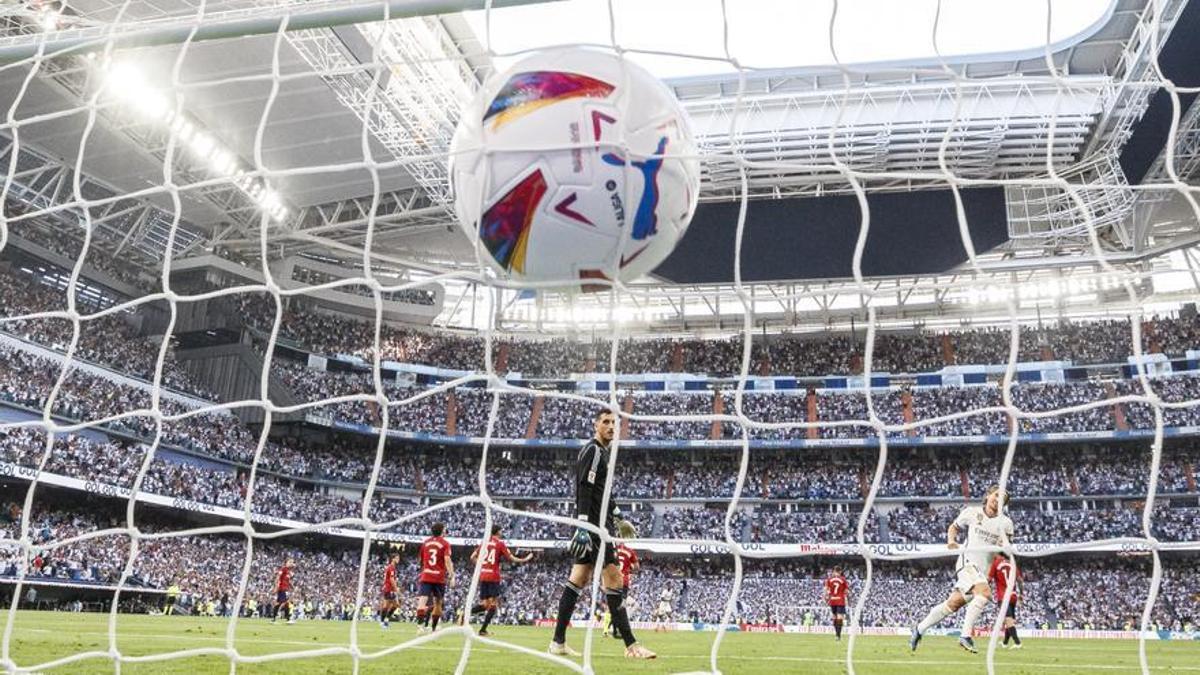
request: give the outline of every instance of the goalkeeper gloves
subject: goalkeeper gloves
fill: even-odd
[[[593,543],[589,531],[581,527],[577,527],[568,546],[568,550],[571,555],[576,558],[584,557],[590,554],[593,549]],[[587,519],[585,515],[581,515],[579,519],[586,522]]]

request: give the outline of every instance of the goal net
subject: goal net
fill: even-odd
[[[813,626],[828,621],[816,582],[794,577],[838,560],[853,581],[844,666],[854,673],[857,648],[896,621],[873,604],[910,586],[950,591],[942,574],[962,551],[945,547],[945,527],[992,484],[1019,499],[1050,483],[1076,505],[1090,467],[1039,454],[1051,444],[1093,445],[1087,457],[1137,468],[1114,513],[1125,529],[1075,527],[1042,498],[1009,512],[1023,535],[981,549],[1011,555],[1016,567],[1116,560],[1140,580],[1140,615],[1131,618],[1144,673],[1171,554],[1195,550],[1194,531],[1160,494],[1160,480],[1196,493],[1186,448],[1169,444],[1198,430],[1197,334],[1186,317],[1156,320],[1196,290],[1185,249],[1197,226],[1198,84],[1175,37],[1193,23],[1189,2],[1162,0],[1102,7],[1089,19],[1060,1],[983,9],[971,3],[767,3],[753,11],[741,3],[466,0],[318,2],[27,0],[0,10],[1,303],[0,459],[10,520],[0,541],[7,598],[0,658],[7,672],[190,660],[205,669],[304,659],[354,670],[436,642],[457,650],[456,673],[497,649],[583,673],[612,668],[598,659],[600,622],[571,630],[581,660],[459,625],[379,643],[374,622],[386,560],[399,552],[408,568],[434,522],[448,523],[459,571],[448,605],[460,617],[480,601],[480,564],[467,558],[497,524],[540,561],[518,588],[545,616],[502,615],[514,623],[551,618],[571,563],[564,550],[575,520],[570,469],[544,448],[580,448],[602,408],[619,416],[604,504],[618,501],[642,532],[631,548],[704,570],[689,581],[652,566],[634,597],[639,631],[671,590],[670,621],[717,625],[702,669],[719,672],[731,627]],[[536,49],[566,45],[611,51],[664,77],[692,120],[703,170],[697,266],[716,269],[628,283],[590,277],[588,292],[501,280],[457,230],[447,163],[456,122],[482,81]],[[107,631],[63,654],[29,648],[37,597],[100,588]],[[296,559],[293,616],[346,619],[336,643],[255,644],[245,625],[269,615],[281,566]],[[162,612],[167,605],[228,617],[211,639],[149,646],[123,634],[126,612]],[[947,265],[929,269],[894,231],[941,217],[937,240],[955,242]],[[957,498],[931,502],[906,462],[927,456]],[[807,598],[768,606],[744,593],[747,576]],[[1008,599],[981,618],[992,673]],[[603,594],[597,569],[576,617],[598,615]],[[227,590],[189,597],[188,583],[232,573]],[[638,494],[690,498],[699,508],[655,510]],[[842,241],[845,266],[824,267],[820,236]],[[839,272],[792,283],[771,274],[807,266]],[[645,469],[659,450],[674,463],[669,480]],[[688,616],[699,597],[716,597],[717,617]],[[662,373],[670,393],[649,391],[647,373]],[[775,501],[785,479],[804,486]],[[414,608],[402,578],[402,615]]]

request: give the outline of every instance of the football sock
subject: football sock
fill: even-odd
[[[626,610],[622,605],[623,601],[623,594],[619,591],[612,591],[606,590],[606,599],[612,618],[614,628],[614,632],[619,632],[626,646],[630,646],[636,642],[633,636]]]
[[[1016,645],[1020,645],[1021,641],[1017,633],[1017,628],[1015,625],[1010,628],[1012,639]]]
[[[560,598],[553,640],[556,644],[565,644],[567,627],[576,605],[581,590],[569,581],[563,584],[563,592]]]
[[[932,608],[924,620],[921,621],[917,628],[919,633],[923,633],[931,627],[937,624],[943,619],[953,613],[944,603],[940,603]]]
[[[1012,634],[1012,628],[1010,627],[1004,630],[1004,636],[1003,644],[1006,645],[1008,644],[1011,638]]]
[[[416,617],[418,625],[428,625],[429,613],[427,609],[418,609],[416,613]]]
[[[440,621],[442,614],[435,610],[432,614],[432,627],[431,625],[432,630],[436,631],[438,624]]]
[[[840,619],[834,621],[834,627],[836,636],[840,638],[842,631],[842,622]]]
[[[481,631],[485,631],[490,624],[494,617],[496,613],[496,608],[489,608],[486,612],[481,628]]]
[[[962,637],[971,637],[973,628],[976,621],[986,606],[988,601],[984,596],[977,595],[968,603],[961,632]]]

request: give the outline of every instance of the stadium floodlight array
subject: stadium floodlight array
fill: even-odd
[[[506,509],[489,494],[486,482],[492,435],[502,395],[532,392],[510,384],[495,372],[492,356],[498,303],[508,284],[483,268],[440,268],[374,251],[375,214],[368,215],[362,242],[346,243],[332,231],[308,232],[289,221],[288,195],[274,187],[295,176],[366,171],[379,199],[381,171],[411,168],[424,189],[444,188],[447,134],[436,134],[439,116],[463,101],[449,96],[442,110],[421,109],[442,100],[437,78],[467,72],[483,58],[506,56],[491,49],[491,30],[485,31],[481,47],[450,50],[423,18],[435,13],[523,4],[534,0],[427,0],[287,2],[182,2],[174,13],[129,2],[108,3],[96,18],[43,9],[24,17],[16,13],[0,43],[0,71],[21,87],[3,96],[10,100],[0,131],[19,149],[30,126],[81,114],[87,120],[78,142],[73,195],[66,201],[10,213],[7,198],[19,186],[18,151],[11,152],[1,192],[0,247],[24,224],[47,215],[74,214],[81,225],[83,248],[73,270],[65,308],[15,318],[66,318],[75,328],[66,359],[74,358],[83,322],[153,302],[167,303],[170,336],[181,304],[240,293],[268,293],[277,300],[267,365],[279,336],[283,299],[352,283],[369,287],[375,299],[374,395],[345,396],[289,407],[275,405],[267,396],[269,369],[262,370],[261,398],[219,404],[209,409],[261,408],[265,416],[248,483],[241,523],[153,533],[140,532],[135,515],[136,497],[161,441],[164,425],[182,417],[164,414],[159,405],[167,338],[159,349],[151,408],[85,424],[63,425],[50,416],[69,370],[60,372],[39,421],[0,423],[0,427],[40,426],[49,432],[40,465],[45,467],[57,435],[136,414],[155,419],[156,435],[132,488],[125,526],[79,536],[74,541],[122,533],[131,541],[129,559],[113,597],[106,647],[42,663],[19,663],[12,657],[17,614],[8,611],[3,631],[3,668],[9,672],[37,671],[97,658],[123,662],[155,662],[205,655],[229,658],[231,665],[343,654],[359,665],[454,633],[466,636],[457,672],[462,672],[476,642],[538,656],[580,673],[593,671],[593,628],[586,631],[582,665],[455,627],[374,652],[359,647],[360,620],[355,612],[348,645],[251,656],[237,650],[235,612],[221,648],[188,649],[131,657],[118,649],[117,608],[141,543],[148,539],[209,534],[243,535],[248,550],[235,607],[245,600],[254,542],[337,526],[364,531],[357,589],[358,604],[371,599],[366,569],[372,540],[442,509],[479,503],[485,510],[484,537],[497,511],[574,525],[573,519]],[[1160,544],[1151,533],[1163,437],[1163,410],[1200,404],[1162,401],[1140,360],[1143,347],[1140,316],[1129,317],[1141,393],[1044,412],[1022,411],[1011,400],[1019,340],[1018,293],[981,270],[959,191],[969,187],[997,186],[1052,195],[1055,223],[1071,215],[1070,233],[1086,233],[1105,278],[1120,280],[1136,307],[1139,276],[1109,261],[1095,227],[1091,184],[1082,186],[1052,153],[1059,115],[1048,114],[1044,161],[1038,174],[999,179],[958,167],[954,158],[968,97],[986,83],[939,56],[924,67],[888,65],[888,72],[928,77],[957,94],[931,169],[889,170],[843,134],[855,125],[847,106],[861,97],[864,68],[842,63],[836,47],[853,39],[856,28],[839,23],[839,2],[826,17],[834,65],[823,70],[830,100],[842,102],[819,130],[819,160],[780,160],[748,154],[741,124],[756,102],[750,85],[764,74],[730,54],[725,3],[719,2],[726,38],[722,55],[663,52],[711,62],[737,71],[737,91],[722,102],[730,113],[726,132],[713,134],[701,160],[724,176],[721,189],[741,202],[736,228],[735,287],[743,303],[743,353],[733,409],[721,415],[637,416],[622,411],[616,388],[610,386],[607,405],[627,425],[631,420],[731,422],[741,429],[741,463],[721,538],[684,542],[723,547],[733,559],[735,575],[722,622],[732,621],[745,558],[779,556],[742,546],[732,528],[750,461],[749,429],[844,426],[876,431],[879,452],[870,489],[858,519],[856,549],[866,565],[865,584],[851,615],[845,666],[855,673],[855,638],[876,561],[951,556],[957,553],[882,553],[866,545],[865,532],[888,459],[888,433],[985,413],[1007,413],[1012,431],[997,483],[1006,486],[1015,458],[1019,422],[1121,403],[1146,403],[1154,408],[1155,428],[1141,537],[1054,546],[1031,552],[1005,546],[1017,558],[1091,550],[1105,544],[1129,544],[1153,556],[1153,575],[1142,615],[1141,668],[1149,673],[1144,641],[1161,579]],[[866,395],[867,418],[837,422],[780,422],[752,419],[742,411],[755,324],[750,286],[741,279],[741,248],[754,177],[765,170],[834,176],[862,208],[852,274],[867,315],[862,393]],[[861,269],[872,216],[866,196],[873,185],[895,179],[935,185],[952,190],[968,266],[1007,299],[1011,338],[1001,406],[889,425],[875,413],[870,386],[877,319],[873,288]],[[250,519],[256,471],[275,415],[353,400],[378,404],[383,428],[389,427],[389,406],[403,406],[471,382],[485,382],[493,396],[479,470],[478,491],[385,523],[372,521],[368,508],[376,491],[387,436],[380,435],[360,517],[277,531],[259,531]],[[383,314],[381,294],[452,280],[468,280],[490,288],[492,323],[485,329],[486,355],[479,371],[400,400],[388,399],[382,382],[379,332]],[[93,213],[117,199],[166,201],[173,217],[161,264],[161,290],[89,315],[78,311],[74,292],[97,229]],[[322,164],[317,152],[308,166],[272,169],[262,152],[282,84],[315,74],[336,90],[351,79],[367,83],[357,101],[342,95],[343,104],[359,106],[361,161]],[[175,233],[183,225],[183,200],[208,199],[248,218],[261,255],[265,283],[181,296],[170,287]],[[1144,99],[1157,90],[1168,92],[1174,114],[1163,181],[1118,189],[1180,194],[1197,217],[1196,191],[1175,172],[1174,151],[1181,111],[1180,96],[1197,93],[1165,79],[1156,63],[1165,12],[1177,10],[1177,2],[1151,0],[1134,35],[1140,55],[1106,86],[1109,100]],[[79,189],[98,127],[116,119],[135,140],[160,140],[161,175],[152,186],[97,198]],[[238,159],[186,114],[189,96],[247,82],[271,88],[248,156]],[[362,259],[363,275],[311,287],[283,288],[266,263],[275,244],[298,240]],[[272,59],[259,73],[199,81],[180,77],[190,51],[202,41],[215,40],[235,47],[249,36],[272,38]],[[98,83],[132,55],[155,49],[176,49],[169,81],[140,83],[142,115]],[[357,64],[321,60],[313,44],[332,26],[365,22],[370,52]],[[23,102],[33,81],[52,78],[76,93],[72,107],[24,116]],[[30,538],[31,507],[40,484],[36,475],[27,490],[18,538],[0,541],[23,552],[13,611],[35,547]],[[1014,79],[1050,88],[1064,101],[1074,86],[1046,42],[1044,75]],[[388,286],[370,273],[375,260],[413,265],[432,274],[417,281]],[[654,290],[596,279],[610,315]],[[591,45],[635,57],[648,52],[621,43],[619,5],[599,1],[613,21],[609,44]],[[392,100],[394,89],[380,85],[386,75],[431,88],[421,103]],[[613,320],[607,365],[614,378],[624,322]],[[286,44],[305,57],[309,70],[298,73],[280,66]],[[993,672],[997,630],[1005,612],[1000,608],[987,652],[988,671]],[[374,112],[387,107],[402,128],[381,128]],[[1095,151],[1109,159],[1124,139],[1118,132]],[[710,669],[718,672],[723,631],[714,633]],[[598,405],[595,399],[559,392],[535,392]],[[621,455],[619,433],[611,456],[610,475]],[[936,16],[929,27],[933,51],[938,53]],[[404,69],[381,55],[399,53],[406,59]],[[469,607],[478,590],[474,576],[464,602]],[[465,79],[451,88],[469,92],[476,84]],[[451,215],[443,192],[431,200]],[[1001,86],[1005,78],[990,78],[985,86]],[[388,156],[374,156],[372,147],[386,148]],[[1108,174],[1084,171],[1091,181]]]

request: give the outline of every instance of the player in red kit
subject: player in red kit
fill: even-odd
[[[431,528],[431,536],[422,543],[420,550],[419,596],[416,616],[421,633],[436,630],[444,609],[444,597],[447,584],[453,587],[453,575],[454,569],[451,557],[452,552],[450,544],[444,537],[445,525],[438,521]]]
[[[398,568],[401,556],[399,552],[394,552],[389,557],[389,561],[384,571],[384,578],[381,589],[382,601],[380,609],[381,628],[388,628],[390,619],[399,606],[398,597],[399,589],[397,580]]]
[[[533,554],[529,553],[522,557],[514,556],[500,536],[501,529],[500,525],[493,525],[490,538],[478,547],[471,555],[471,562],[479,561],[480,576],[479,590],[480,602],[471,609],[471,615],[486,611],[479,635],[486,636],[490,633],[486,630],[498,611],[501,592],[501,565],[504,560],[518,564],[530,561]]]
[[[636,573],[640,570],[640,562],[636,552],[625,544],[622,543],[618,545],[616,552],[617,556],[623,583],[623,591],[627,597],[631,587],[632,575]]]
[[[1016,623],[1016,609],[1021,581],[1020,571],[1014,565],[1012,560],[1004,553],[999,553],[994,558],[988,573],[988,578],[994,588],[995,600],[998,605],[1002,605],[1006,594],[1009,600],[1004,622],[1004,634],[1003,647],[1008,648],[1010,639],[1014,642],[1012,649],[1021,649],[1021,641],[1017,634]],[[1011,588],[1009,584],[1010,578],[1012,582]]]
[[[825,599],[830,608],[837,642],[841,639],[842,629],[846,611],[848,589],[849,585],[841,570],[840,566],[834,566],[831,574],[824,583]]]
[[[632,576],[640,570],[640,562],[636,552],[625,544],[621,543],[617,546],[616,555],[623,581],[622,594],[624,599],[623,606],[629,611],[634,611],[634,603],[629,598],[631,588]],[[610,634],[616,639],[623,640],[623,637],[611,622],[611,613],[609,622],[605,627],[606,634]]]
[[[292,574],[294,567],[294,562],[291,558],[287,558],[276,574],[274,585],[274,590],[276,598],[272,613],[272,623],[276,622],[281,611],[288,624],[295,624],[295,620],[291,615],[291,604],[289,600],[289,594],[293,587]]]

